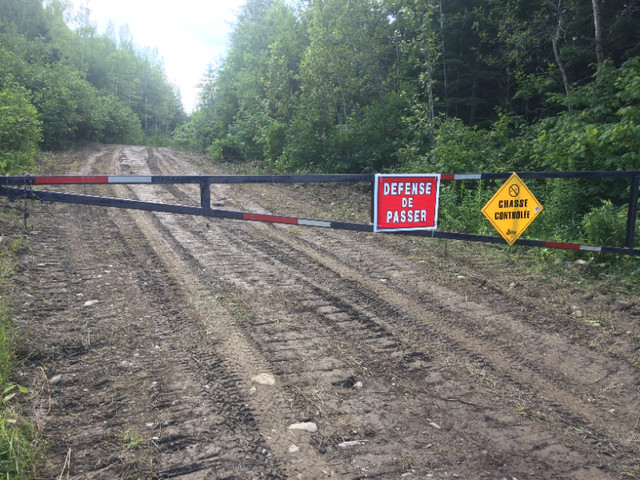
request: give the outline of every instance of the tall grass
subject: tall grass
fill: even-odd
[[[14,344],[15,334],[11,324],[7,306],[4,298],[11,293],[11,279],[17,256],[26,244],[24,239],[20,237],[14,241],[0,243],[0,480],[26,480],[35,477],[35,463],[39,455],[34,428],[20,417],[20,396],[28,393],[25,387],[15,384],[12,380],[12,376],[15,366]],[[12,219],[2,218],[3,222]]]

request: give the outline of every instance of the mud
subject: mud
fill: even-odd
[[[494,249],[441,241],[71,205],[31,206],[30,249],[21,260],[12,302],[23,361],[18,380],[32,391],[24,412],[43,434],[49,446],[41,478],[100,479],[403,478],[528,479],[640,479],[640,337],[638,296],[612,288],[581,289],[577,282],[537,275],[522,260]],[[212,187],[213,204],[222,208],[317,218],[366,221],[369,205],[367,186],[227,186]],[[171,150],[136,147],[98,146],[55,157],[47,173],[169,174],[228,173],[226,169]],[[164,186],[84,186],[80,191],[153,201],[198,205],[200,190],[192,185]],[[316,432],[288,428],[301,422],[314,422]]]

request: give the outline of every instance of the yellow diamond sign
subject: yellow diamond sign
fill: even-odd
[[[514,172],[511,176],[482,209],[483,213],[509,245],[513,244],[526,229],[543,208],[535,197],[522,181]]]

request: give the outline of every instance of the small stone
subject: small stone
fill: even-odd
[[[338,447],[341,448],[345,449],[345,448],[357,446],[362,446],[366,444],[362,441],[345,441],[338,444]]]
[[[362,389],[363,387],[363,383],[360,381],[359,381],[354,384],[354,388],[358,389]]]
[[[576,318],[581,318],[583,315],[583,313],[581,309],[577,306],[572,306],[572,311],[571,315]]]
[[[304,422],[300,423],[296,423],[292,424],[287,428],[290,430],[300,430],[307,431],[311,433],[315,433],[318,429],[316,424],[313,422]]]
[[[295,445],[291,445],[289,448],[289,452],[291,453],[295,453],[299,451],[299,447]]]
[[[271,385],[269,386],[275,385],[275,379],[273,375],[266,373],[262,373],[255,376],[251,379],[252,382],[264,385]]]
[[[100,300],[89,300],[84,303],[84,306],[87,307],[92,306],[100,302],[98,301]]]
[[[434,422],[430,422],[429,425],[431,425],[433,427],[437,429],[441,429],[441,427],[437,424]]]
[[[60,374],[58,374],[54,376],[49,380],[50,385],[56,385],[60,383],[62,379],[62,375]]]

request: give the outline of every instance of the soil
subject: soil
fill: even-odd
[[[578,264],[562,276],[545,276],[530,267],[540,260],[539,252],[510,250],[457,242],[64,204],[30,205],[29,250],[21,257],[11,302],[22,360],[16,380],[30,389],[23,412],[47,440],[47,451],[40,477],[66,479],[364,479],[640,479],[640,301],[636,292],[604,283],[581,285]],[[366,185],[213,185],[212,202],[215,208],[336,220],[367,221],[371,193]],[[230,173],[229,168],[169,149],[96,145],[51,157],[43,173],[96,174],[159,174]],[[58,187],[62,190],[199,206],[199,189],[191,185],[143,186]]]

